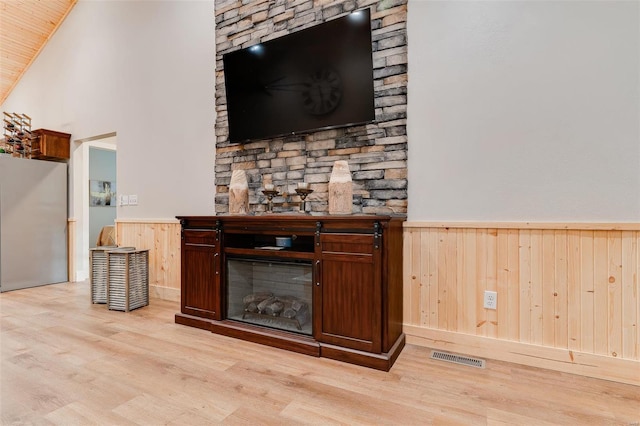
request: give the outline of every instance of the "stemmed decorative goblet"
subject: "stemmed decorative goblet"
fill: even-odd
[[[268,202],[267,207],[267,212],[271,213],[273,210],[273,198],[279,194],[278,190],[274,188],[270,189],[265,189],[261,192],[267,197]]]
[[[306,212],[306,200],[307,196],[313,192],[313,189],[311,189],[307,187],[300,187],[296,188],[296,193],[300,196],[301,200],[300,209],[301,212]]]

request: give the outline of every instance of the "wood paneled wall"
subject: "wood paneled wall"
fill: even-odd
[[[434,348],[640,385],[640,224],[455,224],[406,222],[404,233],[404,328],[408,343],[428,346]],[[150,249],[150,289],[152,296],[175,301],[180,301],[180,224],[174,220],[120,220],[116,221],[117,245]],[[483,309],[483,290],[498,291],[498,305],[496,310]]]
[[[69,282],[76,282],[76,243],[77,221],[75,218],[68,218],[67,229],[67,262],[68,278],[67,278]]]
[[[593,355],[588,362],[597,362],[599,356],[632,362],[623,365],[631,368],[628,374],[629,381],[640,384],[640,283],[640,224],[471,224],[405,223],[404,239],[404,323],[407,334],[428,345],[442,339],[444,330],[447,339],[469,340],[458,335],[481,337],[488,346],[498,341],[519,343],[553,349],[553,358],[558,358],[558,348],[565,354],[557,359],[561,363],[575,363],[576,354]],[[489,310],[482,307],[484,290],[498,291],[497,310]],[[596,376],[611,378],[600,368]],[[611,374],[619,380],[620,370]],[[541,365],[532,357],[531,365]],[[503,359],[513,361],[513,357],[504,355]],[[559,365],[558,370],[571,371]],[[511,344],[509,351],[516,350]]]
[[[149,249],[149,283],[151,296],[167,300],[180,301],[180,276],[181,272],[180,255],[180,224],[176,219],[162,220],[135,220],[117,219],[116,224],[116,241],[119,246],[131,246],[141,249]]]

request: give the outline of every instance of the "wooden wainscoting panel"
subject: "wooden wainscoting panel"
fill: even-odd
[[[519,336],[518,341],[531,342],[531,321],[530,306],[532,295],[531,270],[532,272],[531,257],[531,233],[527,230],[519,230],[519,271],[520,271],[518,284],[519,290]]]
[[[476,269],[475,265],[476,259],[476,229],[465,229],[461,231],[462,239],[462,245],[463,249],[462,254],[463,257],[459,263],[461,269],[460,274],[461,278],[459,295],[460,307],[459,311],[460,319],[459,323],[460,327],[460,331],[469,334],[475,334],[476,328],[476,316],[478,300],[476,285]]]
[[[429,295],[430,269],[429,262],[424,262],[421,266],[420,287],[427,286],[426,290],[421,288],[414,297],[420,300],[416,300],[418,310],[420,318],[420,324],[427,325],[431,323],[430,312]],[[419,235],[420,241],[420,247],[421,251],[428,247],[429,241],[429,230],[425,229],[420,231]],[[413,304],[411,308],[413,311]]]
[[[630,359],[640,359],[639,349],[640,335],[640,311],[638,307],[640,304],[640,296],[638,293],[638,284],[640,269],[640,256],[638,249],[640,239],[640,235],[634,235],[634,232],[627,231],[623,231],[622,236],[622,265],[631,265],[636,264],[636,268],[626,267],[622,269],[622,281],[621,285],[622,299],[622,357]]]
[[[75,258],[76,248],[76,230],[77,222],[75,218],[68,218],[68,225],[67,244],[68,250],[67,254],[68,264],[68,282],[76,282],[76,262]]]
[[[405,226],[405,265],[404,324],[412,330],[423,328],[491,338],[501,340],[627,360],[640,361],[640,283],[639,224],[555,224],[555,229],[548,224],[524,224],[523,228],[506,227],[501,224],[472,224],[467,228],[453,224],[449,228],[441,223],[422,226],[407,222]],[[483,309],[484,290],[498,291],[498,310]]]
[[[568,349],[574,351],[581,351],[581,323],[580,319],[581,315],[581,285],[582,275],[581,244],[580,231],[574,230],[569,230],[567,236],[567,343]]]
[[[607,333],[608,339],[608,354],[615,357],[622,354],[622,291],[621,287],[622,281],[622,231],[613,231],[608,233],[608,293],[607,301],[608,329]]]
[[[119,219],[116,223],[117,242],[119,246],[131,246],[141,249],[149,249],[149,280],[151,296],[167,300],[180,301],[180,224],[176,219],[162,220],[145,220],[137,219],[133,220]]]
[[[595,349],[594,340],[594,332],[595,326],[594,322],[595,278],[594,261],[595,251],[595,244],[594,232],[588,231],[579,231],[581,243],[580,249],[581,253],[577,256],[581,258],[580,270],[581,276],[580,285],[581,289],[580,304],[577,308],[580,312],[581,346],[581,352],[594,353]],[[578,301],[575,300],[571,302],[576,305]]]
[[[431,328],[437,328],[439,311],[438,308],[439,303],[438,298],[438,282],[439,278],[438,273],[436,251],[430,251],[431,255],[425,260],[428,265],[429,277],[429,281],[427,289],[429,302],[426,308],[429,309],[429,323]],[[427,247],[435,247],[438,239],[438,230],[430,229],[428,237],[428,243]],[[424,263],[424,257],[422,257],[422,253],[418,253],[413,256],[421,257]]]
[[[543,230],[531,230],[531,274],[529,278],[531,285],[531,298],[529,301],[530,329],[530,343],[541,345],[543,344],[543,292],[544,288],[543,273]]]
[[[411,293],[414,286],[414,279],[406,274],[413,269],[411,266],[411,257],[414,253],[419,256],[421,250],[413,250],[411,247],[412,242],[416,233],[412,234],[407,234],[405,231],[403,241],[403,297],[403,317],[405,322],[410,316],[410,312],[419,310],[421,305],[417,305],[413,308],[411,307],[414,303],[413,298],[416,296]]]
[[[420,306],[421,292],[420,286],[421,274],[422,273],[420,256],[409,256],[410,267],[412,271],[414,271],[411,277],[411,284],[409,288],[409,302],[405,305],[410,307],[408,313],[410,316],[412,323],[420,323],[421,310]],[[420,253],[421,247],[421,233],[417,232],[414,238],[410,239],[411,249],[411,253]]]

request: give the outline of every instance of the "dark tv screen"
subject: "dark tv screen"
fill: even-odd
[[[269,41],[223,55],[230,142],[239,142],[370,122],[375,119],[370,13],[367,8],[340,18]]]

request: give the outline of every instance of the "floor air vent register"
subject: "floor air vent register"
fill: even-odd
[[[478,368],[485,368],[485,360],[481,359],[464,356],[438,351],[432,351],[430,358],[458,364],[470,366]]]

